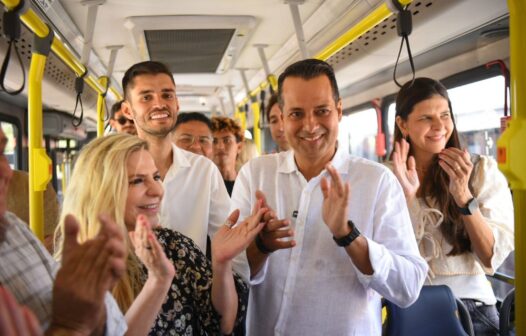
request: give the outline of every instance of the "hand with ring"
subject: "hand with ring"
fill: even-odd
[[[224,225],[216,232],[211,241],[212,259],[215,262],[222,264],[229,262],[236,256],[244,251],[262,229],[264,225],[262,218],[267,211],[267,209],[261,207],[261,202],[257,202],[253,210],[251,215],[241,222],[234,226],[234,224],[238,221],[240,212],[237,210],[233,211],[227,219]]]
[[[439,166],[449,175],[449,191],[453,197],[456,203],[460,207],[464,207],[473,196],[470,191],[468,183],[473,169],[473,165],[471,161],[470,154],[465,150],[451,147],[442,150],[439,154]]]
[[[134,247],[135,253],[148,270],[148,278],[152,277],[158,280],[167,281],[171,282],[175,274],[175,269],[173,264],[166,256],[154,233],[153,232],[150,224],[144,215],[139,215],[136,220],[136,224],[135,231],[129,232],[130,240]]]

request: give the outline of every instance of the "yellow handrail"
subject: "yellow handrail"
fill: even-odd
[[[42,108],[42,84],[47,56],[34,51],[31,57],[28,79],[28,115],[29,125],[28,129],[29,147],[29,189],[30,225],[31,229],[38,238],[43,240],[44,236],[43,213],[43,194],[51,178],[51,161],[42,145],[42,131],[43,127]],[[51,44],[51,49],[78,77],[85,74],[86,68],[57,37],[53,37]],[[25,12],[20,14],[21,21],[39,38],[46,38],[50,33],[49,28],[32,9],[28,8]],[[85,76],[84,79],[87,84],[100,95],[106,91],[106,87],[102,85],[92,76]],[[8,10],[12,10],[19,5],[20,0],[1,0]]]
[[[526,54],[526,37],[523,33],[525,28],[522,23],[526,13],[526,3],[522,0],[508,0],[508,5],[510,16],[510,72],[511,78],[510,83],[512,119],[508,122],[508,126],[497,142],[497,154],[499,167],[507,178],[513,191],[514,207],[515,233],[515,314],[516,335],[526,336],[526,321],[522,317],[526,316],[526,246],[524,242],[526,238],[526,158],[523,153],[526,142],[526,65],[524,61]]]
[[[121,101],[123,98],[123,97],[114,87],[110,87],[109,90],[110,91],[111,91],[114,96],[115,97],[117,101]]]
[[[377,8],[358,23],[343,34],[314,57],[321,60],[327,60],[346,46],[358,38],[372,28],[393,14],[387,5],[384,3]],[[275,90],[277,89],[277,81],[275,76],[271,75],[266,80],[262,82],[243,99],[237,106],[239,108],[251,101],[252,97],[256,97],[259,92],[267,88],[269,84],[272,85]],[[254,140],[256,144],[260,144],[260,134],[258,129],[258,132],[254,132]],[[400,0],[400,3],[404,6],[410,4],[413,0]],[[254,115],[254,123],[259,119],[259,108],[253,110],[254,112],[258,111],[258,116]],[[254,124],[254,130],[257,128],[257,124]],[[261,148],[258,145],[258,148],[261,152]]]
[[[363,19],[334,41],[314,57],[325,61],[362,35],[375,26],[393,14],[387,5],[384,3],[377,8]],[[404,6],[410,4],[413,0],[400,0],[400,3]]]
[[[241,122],[243,129],[246,129],[246,117],[244,114],[240,114],[239,111],[241,107],[249,102],[251,102],[253,116],[254,128],[254,132],[253,136],[254,142],[259,152],[262,153],[261,135],[261,131],[257,125],[259,124],[260,116],[260,106],[256,98],[259,93],[264,90],[270,85],[274,91],[277,89],[277,81],[276,76],[272,74],[267,77],[267,80],[263,82],[255,89],[250,92],[248,97],[236,106],[236,110],[233,117],[237,119]]]
[[[86,68],[57,37],[54,37],[51,47],[52,51],[78,76],[84,75]],[[26,12],[21,14],[20,17],[21,21],[28,27],[28,29],[38,36],[42,38],[48,35],[49,31],[48,27],[30,7]],[[85,81],[89,86],[99,94],[105,92],[105,88],[100,85],[94,77],[90,76],[86,76]],[[12,10],[19,5],[20,0],[1,0],[2,2],[8,10]],[[112,93],[116,91],[111,89]]]
[[[324,49],[313,58],[325,61],[372,28],[393,14],[393,13],[385,3],[384,3],[377,8],[354,26],[331,43]],[[249,102],[251,96],[254,96],[267,87],[269,83],[269,79],[267,79],[262,82],[243,99],[237,106],[241,106]],[[414,0],[398,0],[404,6],[409,4]],[[278,89],[277,88],[277,83],[270,83],[276,86],[274,89]]]
[[[42,148],[42,131],[43,127],[42,106],[42,83],[47,56],[32,52],[28,78],[28,101],[29,139],[28,143],[29,147],[29,188],[30,227],[34,234],[42,241],[44,237],[43,204],[43,194],[51,177],[50,170],[52,169],[50,160],[46,153],[45,148]]]
[[[258,128],[260,117],[260,105],[258,101],[254,101],[251,105],[251,109],[253,113],[253,136],[254,144],[255,144],[258,151],[260,153],[262,152],[261,143],[261,131],[259,127]]]
[[[105,103],[105,97],[104,93],[100,93],[98,94],[97,105],[97,136],[100,137],[104,135],[104,129],[105,109],[104,111]],[[106,88],[109,82],[109,78],[106,76],[101,76],[99,79],[99,84]]]

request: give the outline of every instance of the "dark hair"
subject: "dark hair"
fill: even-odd
[[[111,108],[111,119],[113,119],[115,118],[115,114],[120,110],[123,102],[123,100],[120,100],[113,104]]]
[[[237,144],[238,143],[244,140],[244,133],[242,128],[236,120],[230,118],[218,116],[211,119],[212,125],[212,132],[227,131],[233,133],[236,139]]]
[[[333,68],[327,63],[321,60],[315,59],[304,59],[288,66],[280,75],[278,79],[278,101],[282,109],[283,105],[282,89],[284,80],[288,77],[299,77],[305,80],[309,80],[323,75],[327,76],[330,82],[332,90],[333,98],[336,104],[340,99],[339,90],[337,84]]]
[[[278,97],[277,93],[273,93],[270,97],[267,105],[265,111],[266,118],[267,122],[270,122],[270,112],[274,105],[278,103]]]
[[[440,229],[447,242],[454,247],[447,255],[458,255],[467,252],[471,250],[471,243],[466,231],[457,206],[452,196],[449,191],[449,177],[445,171],[438,165],[438,156],[435,155],[433,162],[423,179],[423,183],[420,187],[420,195],[429,207],[427,199],[432,198],[437,202],[437,206],[444,216]],[[448,101],[448,105],[454,127],[451,136],[446,144],[446,148],[452,147],[461,149],[460,142],[454,119],[452,106],[446,88],[438,81],[428,78],[416,78],[413,83],[408,82],[402,86],[396,98],[396,115],[405,121],[412,112],[415,105],[434,96],[440,96],[444,98]],[[394,142],[400,141],[404,136],[395,122]],[[411,147],[409,155],[414,154]],[[406,139],[409,143],[411,139]]]
[[[212,130],[212,124],[209,118],[203,114],[198,112],[188,112],[186,113],[182,113],[178,114],[177,120],[175,126],[176,130],[179,125],[192,121],[198,121],[203,123],[208,127],[211,132]]]
[[[133,79],[138,76],[143,75],[151,75],[164,74],[168,75],[174,84],[175,84],[172,73],[166,65],[160,62],[152,61],[145,61],[133,65],[126,71],[122,79],[122,86],[124,94],[124,98],[127,99],[128,92],[128,88],[133,87]]]

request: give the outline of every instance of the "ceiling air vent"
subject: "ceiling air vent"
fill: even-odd
[[[188,30],[184,30],[148,30],[144,31],[148,51],[151,60],[159,61],[167,65],[175,73],[215,73],[218,69],[223,57],[236,29],[202,29]]]
[[[131,17],[127,19],[126,25],[132,33],[141,60],[151,60],[160,61],[168,65],[174,73],[222,73],[234,67],[240,53],[252,33],[257,20],[251,16],[239,16],[175,15],[177,16]]]

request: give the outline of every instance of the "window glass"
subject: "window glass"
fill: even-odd
[[[463,145],[467,147],[470,152],[496,157],[496,142],[500,134],[500,118],[504,116],[504,76],[495,77],[448,90],[449,97],[452,103],[456,123]]]
[[[355,112],[349,115],[343,116],[339,126],[339,133],[338,138],[339,146],[344,146],[350,154],[377,161],[377,157],[375,151],[375,138],[377,131],[377,121],[375,109],[371,108]]]
[[[19,156],[17,145],[17,140],[19,132],[18,127],[14,124],[8,122],[2,121],[0,124],[2,129],[6,136],[8,140],[4,153],[7,158],[12,169],[18,169],[18,154]]]

